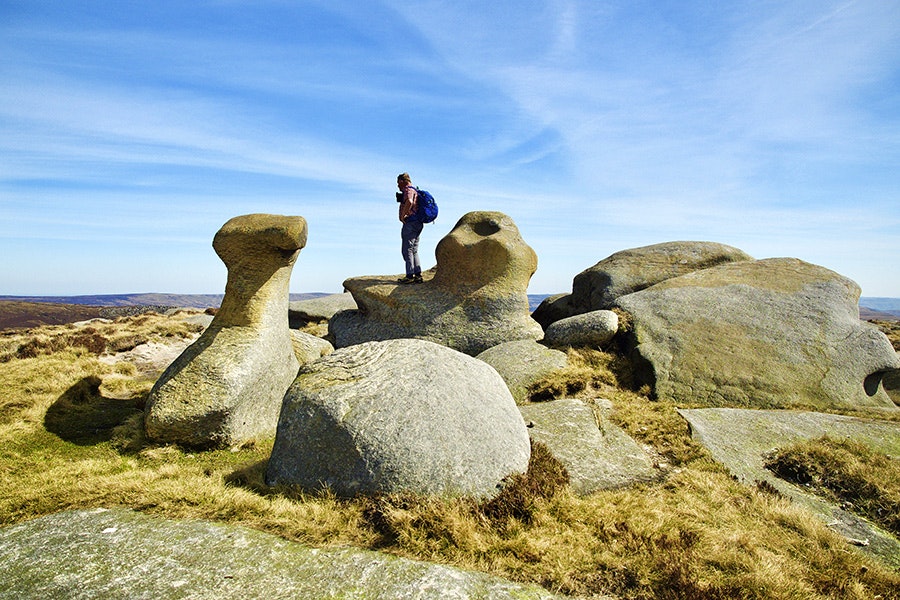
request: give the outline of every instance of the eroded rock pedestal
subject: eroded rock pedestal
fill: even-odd
[[[148,436],[155,441],[201,447],[234,446],[256,436],[274,434],[283,395],[296,375],[300,365],[294,353],[288,322],[289,283],[292,268],[307,239],[307,223],[302,217],[259,214],[231,218],[216,234],[212,246],[228,268],[228,278],[221,308],[206,331],[169,366],[153,387],[145,410],[145,426]]]
[[[343,285],[353,296],[359,309],[339,312],[330,321],[329,332],[337,348],[366,342],[402,338],[415,338],[429,340],[474,356],[488,348],[507,341],[524,339],[539,340],[543,335],[541,328],[530,316],[527,294],[528,284],[537,267],[537,257],[532,248],[525,243],[511,218],[499,212],[471,212],[462,217],[451,232],[440,241],[436,250],[437,267],[423,274],[425,283],[414,285],[399,285],[395,276],[368,276],[347,279]]]

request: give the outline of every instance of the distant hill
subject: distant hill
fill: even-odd
[[[24,296],[0,296],[0,329],[27,328],[49,325],[58,325],[102,317],[112,318],[151,310],[161,312],[169,308],[191,308],[202,309],[219,307],[223,298],[223,294],[177,294],[143,293],[139,294],[28,297]],[[322,293],[290,294],[290,300],[302,300],[327,295]],[[128,309],[144,307],[144,311]]]
[[[165,306],[183,308],[202,308],[219,307],[224,296],[223,294],[179,294],[157,293],[138,293],[136,294],[101,295],[57,296],[0,296],[0,300],[39,303],[69,304],[107,307],[114,306]],[[289,295],[291,301],[306,299],[328,295],[324,293],[302,293]]]
[[[28,328],[46,325],[58,325],[91,319],[100,317],[101,308],[96,306],[42,302],[32,302],[0,300],[0,329],[21,328]]]
[[[0,296],[0,329],[14,327],[33,327],[42,325],[61,324],[100,317],[100,307],[166,307],[206,309],[219,307],[224,294],[193,294],[137,293],[131,294],[62,296]],[[862,297],[860,301],[860,318],[864,320],[900,320],[900,298]],[[291,302],[330,295],[327,293],[290,293]],[[548,294],[528,294],[529,306],[532,311],[546,298]]]
[[[900,317],[900,298],[874,297],[861,297],[859,302],[860,306],[869,309],[883,313],[890,313],[896,317]]]

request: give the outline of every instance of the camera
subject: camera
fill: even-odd
[[[403,197],[403,193],[401,192],[397,192],[395,193],[396,201],[398,202],[402,202]]]

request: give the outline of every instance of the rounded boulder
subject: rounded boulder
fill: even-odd
[[[503,379],[486,363],[436,343],[409,338],[351,345],[303,366],[284,398],[272,454],[267,467],[266,484],[295,486],[312,491],[328,488],[340,496],[401,492],[452,497],[492,498],[501,488],[505,477],[526,471],[531,447],[525,423]]]

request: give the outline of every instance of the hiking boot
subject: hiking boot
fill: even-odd
[[[406,277],[397,279],[399,280],[396,281],[401,284],[410,284],[415,282],[416,281],[416,277],[412,275],[407,275]],[[418,278],[421,279],[421,277]]]
[[[424,281],[422,276],[420,275],[415,275],[413,279],[412,283],[416,284],[420,284]]]

